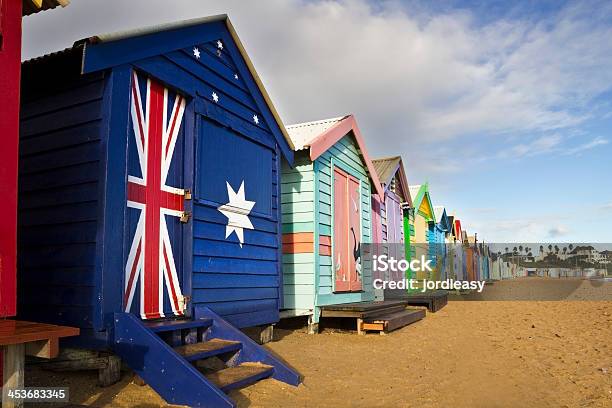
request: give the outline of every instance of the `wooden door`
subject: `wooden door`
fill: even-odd
[[[360,291],[362,287],[361,269],[362,261],[360,252],[361,236],[361,220],[360,185],[358,180],[341,170],[336,168],[334,172],[334,243],[333,247],[334,251],[333,257],[335,278],[335,292],[341,292]]]
[[[152,78],[133,72],[131,88],[131,125],[129,129],[126,230],[125,241],[127,257],[125,261],[124,302],[125,311],[139,314],[144,320],[183,315],[185,311],[185,298],[183,294],[183,270],[182,265],[183,243],[183,230],[186,224],[180,221],[184,213],[185,134],[183,120],[186,103],[185,98]]]
[[[358,180],[349,175],[348,182],[349,208],[349,251],[351,251],[349,259],[350,261],[349,267],[350,275],[350,291],[360,291],[362,288],[362,269],[363,261],[361,255],[361,201],[360,184]]]

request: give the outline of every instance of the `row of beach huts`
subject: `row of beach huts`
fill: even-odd
[[[2,315],[20,320],[4,320],[5,363],[19,361],[26,354],[47,358],[58,356],[58,338],[66,348],[94,350],[102,379],[118,374],[118,358],[170,403],[198,406],[234,406],[226,392],[271,377],[297,386],[301,378],[295,370],[245,335],[240,328],[261,327],[261,340],[270,339],[272,326],[285,317],[308,316],[308,329],[315,333],[322,318],[355,318],[358,332],[392,330],[424,317],[423,309],[405,308],[409,303],[424,304],[434,311],[446,302],[446,293],[375,290],[373,278],[404,279],[403,275],[375,276],[366,258],[367,244],[397,258],[411,259],[423,254],[436,260],[434,274],[415,278],[470,280],[490,279],[491,263],[486,247],[467,234],[457,215],[433,204],[429,184],[410,185],[402,157],[371,159],[354,115],[284,126],[228,17],[223,15],[125,32],[99,35],[77,41],[70,48],[19,63],[19,53],[8,40],[21,41],[9,22],[2,25],[5,47],[0,54],[3,68],[15,75],[3,77],[3,135],[8,141],[4,146],[2,180],[8,214],[18,213],[16,228],[10,216],[2,222],[8,237],[18,230],[18,248],[9,242],[2,247]],[[20,27],[21,15],[67,2],[58,0],[1,2],[4,16]],[[210,373],[198,370],[197,361],[219,356],[227,367]],[[24,383],[18,366],[4,383],[6,388]],[[10,111],[16,91],[21,103]],[[19,159],[17,165],[17,130],[19,134]]]

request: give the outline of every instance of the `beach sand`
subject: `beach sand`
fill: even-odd
[[[457,407],[612,407],[612,301],[479,301],[452,301],[442,310],[417,323],[386,335],[371,334],[358,336],[352,331],[328,329],[317,335],[308,335],[304,327],[292,330],[279,328],[275,330],[275,341],[266,346],[292,365],[304,376],[303,384],[296,388],[274,380],[267,380],[230,394],[239,406],[266,407],[306,406],[329,407],[347,406],[362,407],[380,406]],[[161,398],[148,387],[134,384],[130,372],[124,373],[122,381],[108,388],[96,387],[96,372],[54,373],[31,367],[28,371],[28,385],[66,385],[70,387],[71,402],[102,407],[153,407],[166,406]],[[508,291],[538,298],[558,290],[571,299],[612,299],[612,283],[596,284],[587,281],[559,283],[537,278],[526,278],[487,285],[485,292],[496,298],[507,296]],[[568,291],[567,284],[575,285],[575,290]]]

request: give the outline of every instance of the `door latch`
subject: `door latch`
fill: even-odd
[[[184,223],[188,223],[191,216],[191,213],[189,212],[184,212],[181,214],[180,221],[180,222]]]
[[[191,189],[185,189],[184,192],[184,199],[187,200],[191,200],[192,198],[192,194]]]

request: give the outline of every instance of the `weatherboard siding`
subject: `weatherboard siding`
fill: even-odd
[[[22,94],[19,164],[19,209],[18,213],[19,233],[19,318],[70,325],[88,330],[98,323],[96,309],[100,287],[95,275],[99,224],[98,220],[102,150],[103,106],[105,79],[101,73],[66,82],[60,75],[56,79],[56,87]]]
[[[298,152],[295,157],[294,168],[283,162],[281,170],[282,224],[283,237],[292,237],[298,234],[311,237],[312,243],[312,250],[308,252],[301,251],[295,254],[296,248],[284,247],[282,263],[284,303],[282,308],[296,310],[310,310],[314,309],[315,285],[315,253],[318,241],[315,236],[315,215],[314,211],[315,181],[314,167],[306,152]]]

